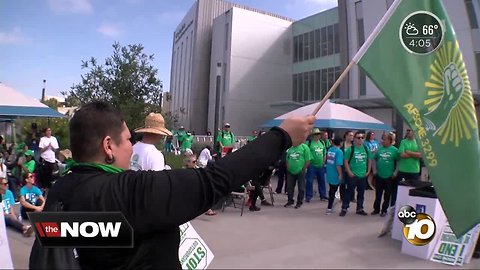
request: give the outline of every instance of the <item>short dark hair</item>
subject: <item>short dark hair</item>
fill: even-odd
[[[106,102],[96,101],[81,107],[73,116],[69,123],[70,139],[70,143],[73,159],[78,162],[84,162],[97,155],[101,146],[101,142],[107,135],[112,137],[115,142],[119,143],[121,139],[121,133],[124,120],[119,112]]]
[[[333,144],[337,146],[341,145],[341,144],[343,141],[343,139],[339,137],[335,137],[332,141]]]
[[[352,130],[347,130],[344,134],[343,138],[345,139],[346,138],[348,134],[352,132]]]
[[[357,131],[356,131],[354,135],[355,136],[359,134],[363,134],[365,133],[361,130]]]

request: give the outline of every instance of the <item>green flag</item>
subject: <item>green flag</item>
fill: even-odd
[[[452,25],[440,0],[396,0],[382,20],[353,59],[377,86],[415,132],[418,145],[422,150],[422,156],[428,168],[434,187],[451,226],[457,236],[463,235],[480,221],[480,168],[478,127],[470,84],[466,69]]]

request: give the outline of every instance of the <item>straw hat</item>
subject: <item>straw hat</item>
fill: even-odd
[[[64,159],[71,159],[72,157],[72,153],[69,149],[65,149],[58,152],[66,158]]]
[[[135,132],[142,133],[150,133],[162,135],[172,135],[172,134],[169,130],[165,128],[165,122],[163,116],[159,113],[151,113],[145,117],[145,125],[142,127],[135,129]]]
[[[311,133],[311,135],[317,135],[322,133],[318,128],[314,128]]]

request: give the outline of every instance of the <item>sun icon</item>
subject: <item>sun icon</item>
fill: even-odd
[[[440,137],[443,145],[448,141],[458,147],[462,139],[470,140],[477,127],[473,98],[470,84],[463,58],[459,48],[458,42],[448,42],[437,51],[434,62],[430,65],[431,74],[429,79],[425,84],[427,91],[428,98],[424,101],[424,105],[427,106],[428,112],[424,115],[426,119],[433,124],[434,135]]]

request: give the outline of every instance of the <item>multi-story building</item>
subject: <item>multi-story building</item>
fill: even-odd
[[[322,12],[294,22],[286,18],[219,0],[197,0],[175,32],[172,62],[171,92],[173,98],[172,109],[180,111],[180,120],[183,125],[200,132],[207,129],[213,130],[221,126],[224,121],[228,121],[236,133],[245,134],[263,122],[290,109],[319,100],[324,96],[370,34],[394,0],[338,0],[338,7]],[[457,36],[469,74],[473,93],[477,101],[479,96],[480,52],[480,33],[478,27],[478,15],[480,11],[480,0],[443,0]],[[336,101],[359,109],[394,127],[401,132],[405,127],[404,122],[380,92],[358,67],[354,67],[332,97]]]

